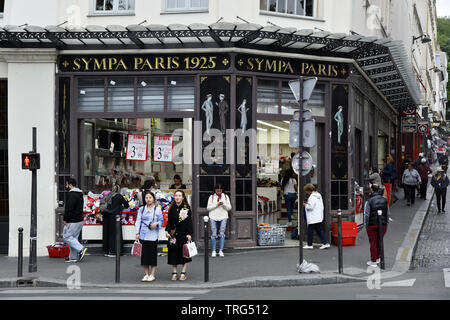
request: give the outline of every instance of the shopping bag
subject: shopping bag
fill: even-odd
[[[189,242],[183,245],[183,257],[186,258],[191,258],[197,255],[198,253],[195,243],[196,242]]]
[[[137,240],[133,244],[131,253],[133,256],[137,256],[140,257],[142,253],[142,244]]]

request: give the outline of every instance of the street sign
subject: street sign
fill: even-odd
[[[312,157],[308,152],[304,151],[302,154],[302,176],[305,176],[309,174],[313,168],[313,161]],[[298,174],[300,173],[300,156],[298,152],[293,158],[292,161],[292,166],[295,173]]]
[[[422,135],[427,136],[430,134],[430,122],[428,121],[419,120],[419,122],[417,126],[417,132]]]
[[[304,109],[303,111],[303,115],[302,119],[305,120],[307,120],[312,119],[313,115],[312,116],[312,111],[308,109]],[[293,120],[299,120],[299,111],[295,111],[293,116]]]
[[[40,154],[38,153],[22,153],[22,169],[27,170],[36,170],[40,169]]]
[[[312,78],[305,78],[303,81],[303,96],[301,93],[300,82],[302,82],[298,79],[289,81],[289,86],[297,101],[298,102],[301,100],[305,101],[305,102],[309,100],[311,96],[316,84],[319,78],[315,77],[310,77]]]
[[[303,120],[303,139],[302,146],[306,148],[310,148],[314,147],[316,142],[315,135],[315,119],[309,119],[307,120]],[[299,148],[299,120],[291,120],[289,130],[289,146],[292,148]]]

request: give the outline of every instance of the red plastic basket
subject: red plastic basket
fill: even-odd
[[[68,245],[66,244],[53,244],[55,245],[50,245],[46,247],[48,249],[49,257],[56,258],[65,258],[69,257],[70,253],[70,249]]]

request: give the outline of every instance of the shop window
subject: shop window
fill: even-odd
[[[316,84],[313,92],[307,104],[306,109],[310,109],[314,116],[318,116],[325,117],[325,84]],[[293,94],[289,87],[288,82],[283,82],[282,87],[281,113],[291,115],[297,110],[298,112],[299,106]]]
[[[191,11],[208,10],[208,1],[210,0],[165,0],[165,11],[169,12],[172,11]]]
[[[122,79],[108,79],[108,111],[134,111],[134,78],[124,78]]]
[[[258,79],[257,96],[257,113],[271,113],[275,114],[279,113],[279,81],[270,80]]]
[[[164,92],[165,80],[162,76],[161,78],[146,78],[138,79],[137,86],[138,86],[137,95],[138,102],[137,100],[138,111],[144,111],[148,112],[157,111],[164,111]]]
[[[0,83],[0,216],[9,216],[9,202],[8,179],[8,135],[7,106],[7,81],[3,80]]]
[[[134,12],[135,8],[135,0],[95,0],[95,4],[94,13],[106,14],[123,13],[127,13]]]
[[[261,12],[274,12],[284,14],[296,15],[301,16],[315,16],[316,0],[260,0],[260,8]]]
[[[78,99],[79,111],[83,112],[98,111],[104,111],[105,99],[105,85],[103,79],[79,79],[78,84]]]
[[[293,115],[295,111],[299,111],[299,105],[296,100],[288,84],[288,82],[283,82],[282,85],[282,89],[281,112],[282,114],[286,114]]]
[[[209,176],[202,175],[200,178],[200,208],[206,208],[210,195],[214,193],[214,188],[217,184],[221,184],[223,188],[223,192],[230,196],[230,190],[231,192],[230,183],[230,176]]]
[[[173,111],[173,110],[194,111],[195,91],[195,83],[193,77],[168,77],[168,110]]]

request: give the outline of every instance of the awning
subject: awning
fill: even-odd
[[[166,26],[162,25],[133,25],[125,26],[113,25],[104,27],[93,25],[81,28],[54,26],[41,27],[37,26],[6,26],[0,29],[0,48],[55,48],[61,50],[99,50],[136,49],[201,48],[220,48],[233,47],[335,57],[354,59],[394,108],[400,112],[405,110],[414,109],[423,102],[423,97],[407,57],[405,47],[401,41],[395,41],[389,38],[381,39],[354,34],[334,34],[324,31],[304,29],[284,28],[272,25],[264,27],[260,25],[248,23],[239,24],[221,22],[208,25],[196,23],[189,25],[174,24]]]

